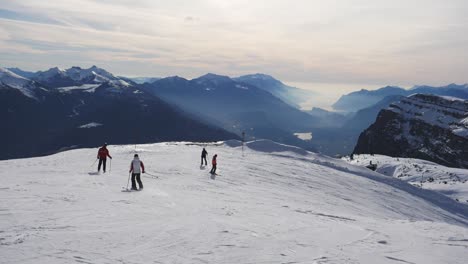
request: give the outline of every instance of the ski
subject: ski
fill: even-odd
[[[121,191],[124,192],[134,192],[143,191],[141,189],[135,190],[134,190],[124,187],[123,186]]]

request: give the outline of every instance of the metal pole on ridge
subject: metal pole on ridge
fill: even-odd
[[[244,156],[244,151],[245,137],[245,131],[243,131],[242,134],[242,156]]]

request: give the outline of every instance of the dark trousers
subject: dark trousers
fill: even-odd
[[[105,173],[106,169],[106,158],[99,158],[98,171],[100,171],[101,165],[103,166],[103,170]]]
[[[206,156],[202,156],[201,159],[201,165],[203,165],[203,161],[205,161],[205,167],[207,165],[207,161]]]
[[[140,177],[140,173],[132,173],[132,179],[131,177],[132,185],[132,189],[137,189],[136,186],[136,182],[137,181],[139,185],[139,188],[142,189],[143,187],[143,185]],[[135,178],[136,180],[135,182]]]
[[[216,172],[217,165],[215,164],[213,165],[211,166],[213,166],[210,172],[210,173],[215,174]]]

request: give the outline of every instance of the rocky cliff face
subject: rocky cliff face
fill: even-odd
[[[371,153],[402,157],[409,157],[429,160],[441,164],[454,167],[468,168],[468,100],[424,94],[415,94],[392,104],[380,112],[375,122],[361,134],[354,150],[355,154]]]

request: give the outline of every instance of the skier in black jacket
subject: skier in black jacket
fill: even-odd
[[[201,166],[203,166],[203,159],[205,162],[205,166],[207,165],[207,161],[206,157],[208,153],[205,149],[206,148],[203,148],[201,156]]]

